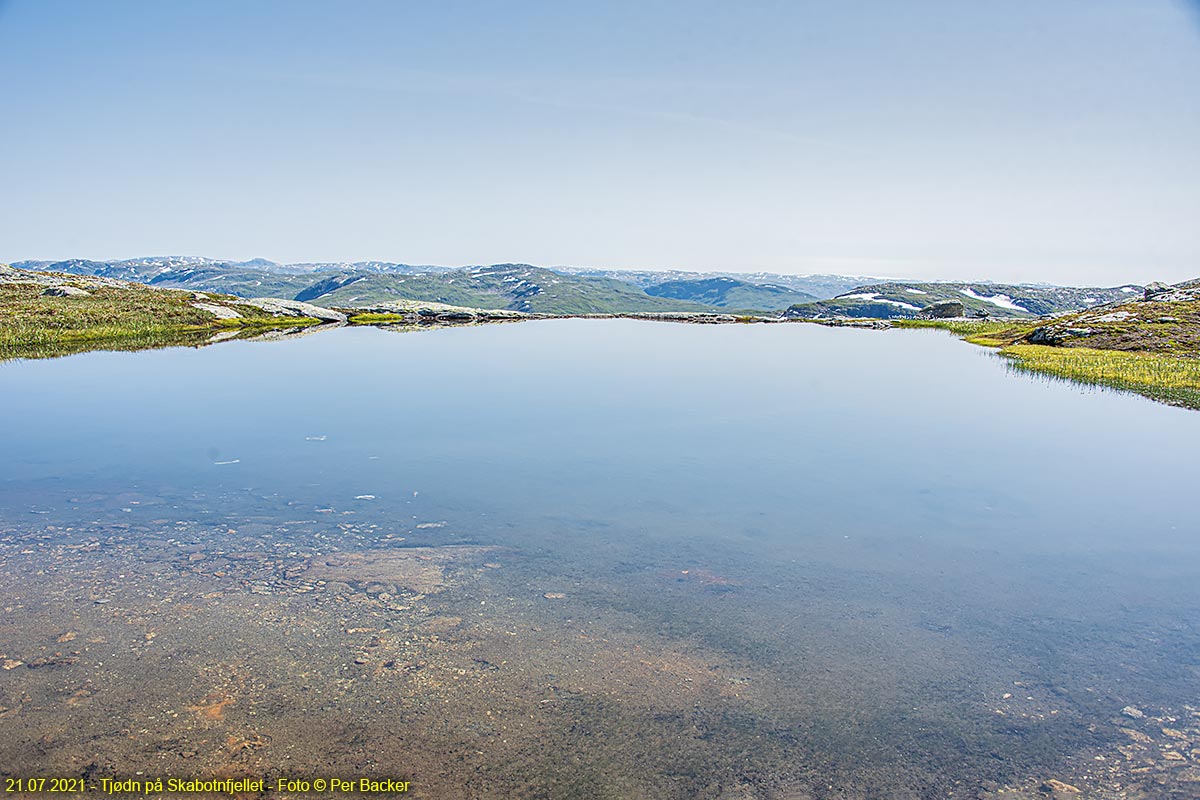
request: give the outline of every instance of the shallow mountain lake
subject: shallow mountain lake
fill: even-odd
[[[681,325],[621,320],[562,320],[414,332],[350,328],[290,339],[0,364],[0,773],[6,776],[217,777],[390,777],[411,780],[409,796],[429,798],[849,798],[1047,797],[1060,780],[1089,797],[1200,798],[1200,531],[1196,502],[1200,415],[1131,396],[1011,373],[1001,358],[936,331],[863,331],[804,325]]]

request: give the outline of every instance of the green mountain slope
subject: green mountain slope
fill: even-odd
[[[313,282],[313,277],[304,275],[291,275],[255,269],[207,267],[188,268],[150,277],[141,281],[151,286],[218,292],[243,297],[266,297],[293,298]]]
[[[713,307],[736,309],[756,309],[774,311],[781,311],[794,304],[817,300],[814,295],[776,284],[758,284],[726,277],[713,277],[687,280],[674,280],[646,287],[644,292],[653,296],[693,302]]]
[[[609,279],[567,276],[545,269],[524,265],[494,265],[433,274],[409,275],[348,273],[322,279],[298,294],[296,299],[344,307],[379,305],[401,298],[488,309],[504,309],[535,313],[603,313],[710,310],[706,305],[651,296],[629,284]]]

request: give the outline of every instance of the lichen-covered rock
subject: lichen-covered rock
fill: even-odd
[[[218,319],[237,319],[243,316],[235,309],[210,303],[197,302],[192,304],[194,308],[211,313]]]
[[[1195,280],[1174,285],[1169,285],[1156,281],[1145,287],[1144,300],[1157,303],[1170,302],[1192,302],[1200,300],[1200,285]]]
[[[1044,327],[1039,327],[1030,332],[1026,339],[1030,344],[1052,345],[1057,343],[1058,339],[1053,333],[1050,328]]]
[[[1112,312],[1097,316],[1089,317],[1088,321],[1099,323],[1119,322],[1135,316],[1131,311],[1123,310],[1117,310]]]
[[[346,323],[347,315],[341,312],[299,301],[273,298],[253,298],[241,302],[251,305],[278,316],[305,317],[313,318],[326,322]]]
[[[1144,290],[1144,299],[1149,300],[1159,295],[1172,291],[1174,287],[1159,281],[1154,281],[1147,285]]]
[[[91,293],[83,289],[72,286],[63,285],[49,287],[41,293],[44,296],[69,297],[90,297]]]

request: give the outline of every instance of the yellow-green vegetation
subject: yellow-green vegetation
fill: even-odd
[[[987,346],[998,347],[1012,342],[1028,334],[1036,326],[1030,323],[1011,320],[964,320],[960,319],[936,320],[901,319],[892,321],[893,326],[905,328],[935,328],[947,330],[971,343]]]
[[[1200,355],[1191,350],[1179,355],[1162,351],[1167,347],[1177,348],[1186,338],[1172,325],[1152,321],[1140,324],[1122,319],[1124,338],[1115,338],[1109,331],[1117,326],[1109,324],[1104,337],[1095,336],[1090,339],[1106,347],[1087,347],[1077,343],[1053,346],[1027,343],[1030,334],[1048,322],[975,321],[971,320],[905,320],[892,322],[896,327],[945,329],[973,344],[998,348],[1001,355],[1010,358],[1013,369],[1084,383],[1132,391],[1162,402],[1200,410]],[[1085,318],[1082,313],[1059,318],[1069,324]],[[1148,303],[1141,305],[1159,316],[1166,311]],[[1181,304],[1169,309],[1180,315],[1187,309]],[[1130,346],[1138,346],[1146,349],[1123,349]]]
[[[351,314],[348,319],[348,322],[353,325],[371,325],[403,323],[407,319],[403,314],[389,313],[378,313],[370,312],[366,313]]]
[[[208,300],[198,301],[188,292],[160,290],[135,285],[107,285],[81,284],[90,296],[66,297],[44,295],[45,285],[34,283],[0,283],[0,359],[18,357],[41,357],[100,347],[116,349],[123,344],[129,349],[161,345],[180,338],[189,341],[200,339],[207,333],[305,326],[319,323],[316,319],[277,316],[228,296],[210,295]],[[219,319],[211,312],[194,306],[198,302],[226,307],[238,313],[239,318]]]
[[[1075,347],[1061,347],[1026,344],[1012,344],[999,351],[1011,359],[1016,369],[1092,384],[1133,391],[1171,404],[1200,409],[1200,359],[1150,353]]]

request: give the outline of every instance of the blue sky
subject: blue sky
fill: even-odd
[[[1103,283],[1200,276],[1200,13],[1179,0],[829,0],[825,2],[303,2],[79,2],[0,0],[0,181],[0,260],[169,254],[299,261],[374,259],[450,265],[518,261],[549,265],[846,273],[920,277]]]

